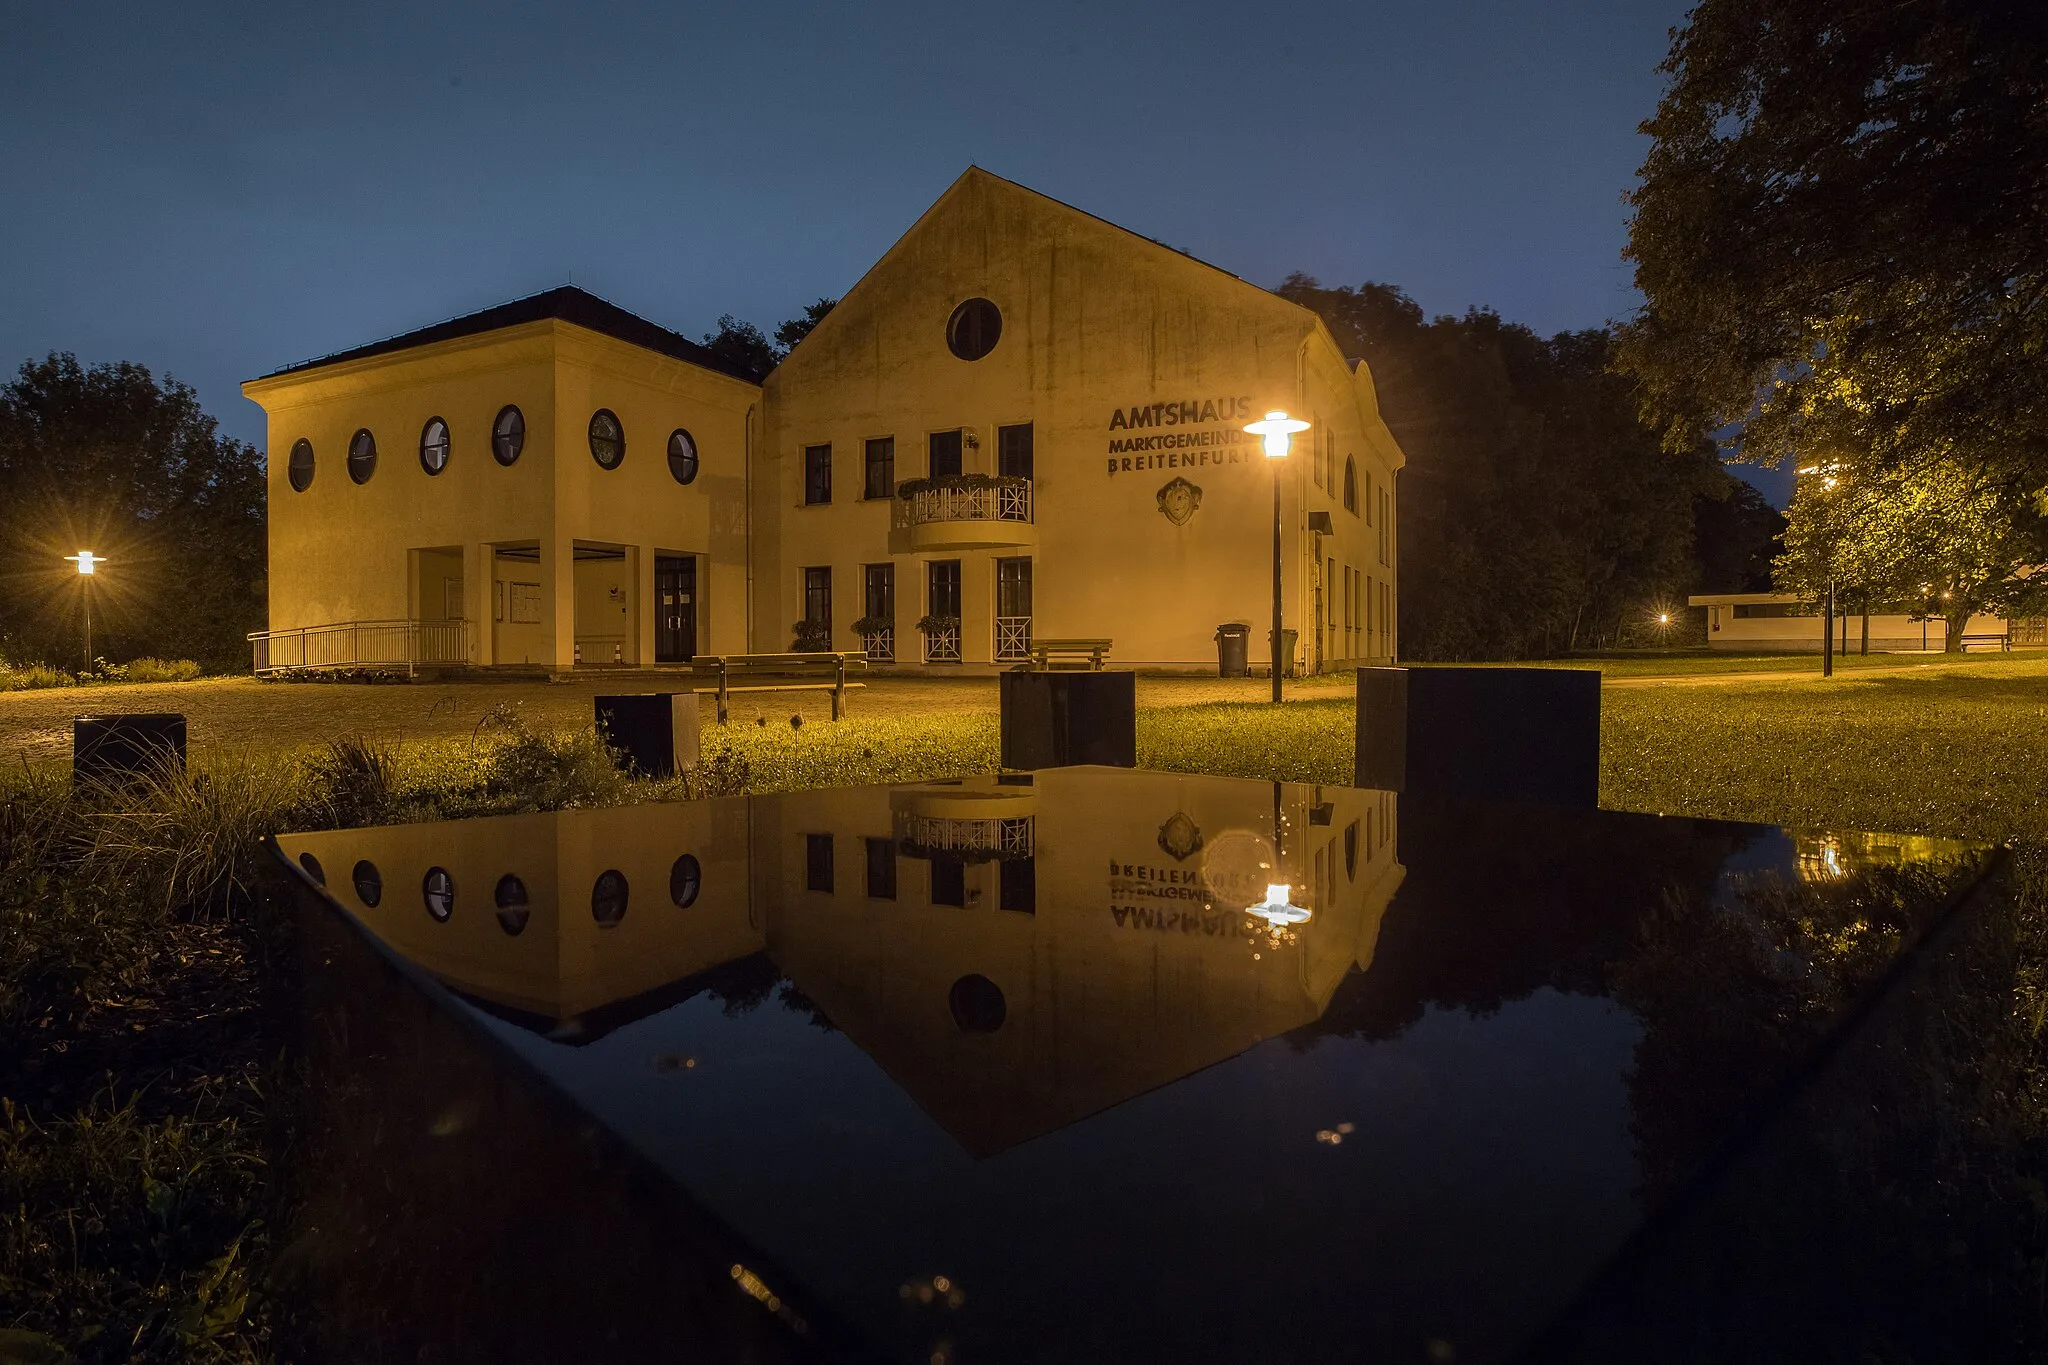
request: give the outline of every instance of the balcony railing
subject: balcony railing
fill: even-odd
[[[968,521],[1029,523],[1033,521],[1033,486],[1029,480],[997,483],[962,483],[942,482],[919,488],[896,500],[894,515],[896,528],[903,529],[938,522]]]
[[[960,662],[960,628],[956,625],[925,631],[925,662]]]
[[[980,818],[941,817],[910,813],[899,816],[896,823],[899,847],[916,857],[952,856],[971,861],[1033,857],[1035,849],[1035,820],[1033,816]]]
[[[254,671],[260,675],[324,669],[405,667],[409,673],[419,664],[454,665],[468,663],[469,623],[462,619],[439,621],[386,620],[349,622],[250,633]]]
[[[1031,616],[1000,616],[995,619],[995,660],[1000,661],[1024,661],[1029,659],[1031,647]]]
[[[893,627],[865,633],[861,636],[864,649],[870,663],[893,663],[895,659]]]

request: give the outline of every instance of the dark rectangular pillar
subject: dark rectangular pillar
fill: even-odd
[[[187,752],[187,718],[181,713],[140,713],[139,714],[74,717],[74,784],[96,783],[117,785],[185,769]]]
[[[601,696],[594,698],[597,730],[608,746],[619,753],[622,765],[637,776],[672,777],[695,767],[701,754],[698,699],[693,692]]]
[[[1422,796],[1467,800],[1527,802],[1590,808],[1598,805],[1600,674],[1595,670],[1503,668],[1369,668],[1358,671],[1356,785]]]
[[[1032,769],[1086,764],[1135,767],[1135,673],[1106,671],[1102,672],[1007,672],[1000,675],[1001,731],[1001,764],[1008,769]]]

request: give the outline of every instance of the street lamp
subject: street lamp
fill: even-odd
[[[1263,419],[1245,425],[1243,431],[1263,437],[1264,452],[1273,470],[1273,565],[1271,647],[1272,661],[1272,701],[1277,704],[1282,701],[1282,540],[1280,462],[1288,455],[1292,434],[1308,430],[1310,423],[1289,416],[1284,410],[1268,411]]]
[[[1263,903],[1245,908],[1247,914],[1262,919],[1275,930],[1308,921],[1313,915],[1308,908],[1291,904],[1291,884],[1268,884],[1266,891],[1266,899]]]
[[[81,579],[84,609],[85,668],[88,673],[92,670],[93,658],[91,642],[90,597],[92,580],[98,565],[106,561],[89,550],[81,549],[77,554],[63,557],[69,562],[73,562]]]
[[[1823,642],[1823,678],[1831,677],[1834,670],[1834,641],[1835,615],[1834,544],[1830,541],[1828,557],[1829,570],[1824,599]],[[1832,462],[1801,467],[1796,472],[1803,476],[1820,475],[1823,493],[1832,493],[1838,482],[1835,472],[1839,466]]]

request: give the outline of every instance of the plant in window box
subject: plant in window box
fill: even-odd
[[[851,629],[858,636],[869,637],[893,630],[894,622],[893,617],[875,616],[863,616],[852,623]]]
[[[919,618],[914,627],[928,637],[953,633],[959,630],[961,622],[958,616],[929,614]]]
[[[791,647],[792,652],[825,652],[831,649],[831,633],[829,625],[824,622],[802,619],[792,625],[793,640]]]

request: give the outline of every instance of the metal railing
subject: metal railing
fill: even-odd
[[[861,635],[863,646],[870,662],[893,663],[895,659],[893,640],[893,627]]]
[[[958,855],[986,858],[1029,858],[1035,853],[1035,818],[1031,816],[984,818],[955,818],[906,813],[897,818],[898,845],[915,856]]]
[[[961,662],[960,631],[956,626],[925,632],[925,662]]]
[[[255,674],[261,675],[310,670],[362,667],[405,667],[409,672],[419,664],[463,664],[468,662],[469,624],[465,619],[425,622],[406,620],[357,621],[249,633]]]
[[[573,637],[573,658],[577,664],[617,664],[626,662],[627,637],[619,634],[600,635],[577,635]]]
[[[895,525],[899,529],[935,522],[962,521],[999,521],[1029,523],[1033,521],[1033,486],[1028,481],[1018,485],[928,487],[896,500]]]
[[[1004,617],[999,615],[995,620],[995,660],[1000,661],[1022,661],[1030,658],[1031,644],[1031,616]]]

